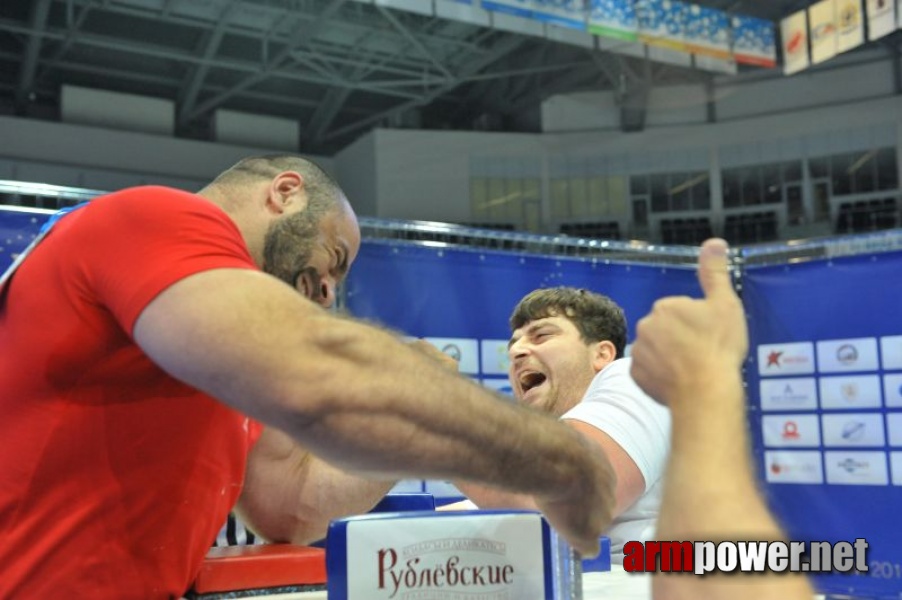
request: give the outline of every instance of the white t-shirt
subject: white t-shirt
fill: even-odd
[[[645,479],[645,492],[629,507],[615,519],[605,534],[611,538],[612,562],[623,564],[623,544],[629,541],[654,540],[656,522],[660,508],[663,484],[663,476],[670,444],[671,419],[669,410],[655,401],[641,390],[629,374],[631,358],[614,360],[596,375],[581,402],[560,418],[582,421],[604,432],[623,448],[636,464]]]

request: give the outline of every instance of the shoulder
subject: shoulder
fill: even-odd
[[[182,190],[161,186],[142,186],[129,188],[99,197],[91,201],[85,210],[85,220],[106,229],[113,228],[126,229],[132,235],[168,232],[175,233],[183,227],[179,237],[183,238],[194,229],[223,228],[231,234],[238,234],[237,228],[229,216],[215,203],[195,194]]]

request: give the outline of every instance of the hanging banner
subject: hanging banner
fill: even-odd
[[[868,38],[871,41],[881,38],[895,31],[896,27],[896,9],[894,0],[867,0]]]
[[[493,11],[526,18],[532,18],[532,0],[482,0],[482,8],[489,11]]]
[[[532,18],[555,25],[586,31],[586,14],[583,0],[532,0]]]
[[[837,49],[840,53],[848,51],[864,43],[864,27],[861,0],[836,0],[837,45]]]
[[[685,21],[685,37],[688,50],[696,54],[722,59],[731,59],[730,42],[730,22],[728,16],[723,11],[694,5],[689,5]]]
[[[766,496],[793,541],[866,539],[868,571],[854,573],[837,572],[814,575],[815,588],[827,598],[896,598],[902,588],[902,548],[899,544],[899,510],[902,504],[902,325],[899,300],[902,295],[902,252],[896,251],[791,264],[747,267],[743,281],[743,302],[749,322],[750,357],[745,370],[755,454],[762,479],[766,482]]]
[[[808,7],[808,21],[811,51],[811,64],[818,64],[834,57],[837,53],[837,34],[835,0],[822,0]]]
[[[632,0],[591,0],[590,10],[588,20],[588,31],[595,35],[634,42],[638,39],[638,23],[635,8]]]
[[[761,66],[771,68],[777,65],[777,54],[775,28],[773,23],[766,20],[741,15],[737,15],[732,18],[733,50],[733,55],[737,63]]]
[[[788,17],[781,22],[781,31],[784,69],[784,73],[788,75],[798,72],[809,67],[807,18],[805,11],[800,11]]]
[[[687,51],[685,36],[685,21],[688,10],[688,4],[674,0],[637,0],[636,7],[639,29],[639,39],[645,43],[651,45],[679,51]]]

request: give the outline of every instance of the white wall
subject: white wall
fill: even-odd
[[[374,133],[368,133],[342,150],[334,159],[335,175],[344,192],[359,216],[368,216],[372,217],[378,215],[377,201],[378,192],[377,183],[377,162],[375,138]]]
[[[0,116],[0,177],[45,183],[105,190],[146,183],[158,183],[195,190],[242,158],[274,150],[181,139],[164,136],[112,130],[88,126]],[[330,158],[312,157],[330,173],[334,172],[334,164]]]
[[[175,115],[175,103],[169,100],[81,87],[63,84],[61,92],[61,120],[69,123],[165,135],[172,135],[174,131]]]
[[[377,174],[377,208],[379,217],[454,222],[470,222],[470,174],[471,158],[533,156],[543,154],[542,137],[538,135],[466,132],[395,130],[378,130],[374,132]]]

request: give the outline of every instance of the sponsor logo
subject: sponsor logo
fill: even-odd
[[[458,362],[458,369],[460,373],[475,375],[479,373],[479,356],[478,339],[456,338],[425,337],[425,340],[453,359]]]
[[[855,346],[850,344],[843,344],[837,348],[836,355],[837,359],[841,364],[848,365],[854,365],[858,359],[858,352]]]
[[[820,381],[821,407],[825,409],[839,409],[843,410],[859,408],[879,408],[881,404],[880,380],[878,375],[857,375],[856,376],[822,377]]]
[[[767,363],[767,367],[775,366],[780,368],[780,358],[783,354],[783,352],[774,351],[768,354]]]
[[[847,2],[840,7],[839,12],[839,25],[841,30],[846,31],[853,29],[859,26],[859,8],[856,4]]]
[[[765,479],[772,483],[804,483],[819,484],[823,482],[823,471],[820,451],[766,451],[764,456],[765,472]]]
[[[813,410],[817,408],[817,395],[815,378],[794,378],[788,379],[783,378],[779,379],[761,379],[760,385],[761,410],[803,410],[808,409]]]
[[[814,447],[820,445],[820,430],[818,418],[814,415],[795,414],[786,416],[766,415],[762,417],[763,440],[766,446],[773,447],[790,446],[797,447],[801,446]]]
[[[833,452],[827,451],[825,455],[827,467],[827,482],[831,484],[860,485],[888,485],[888,477],[885,452]]]
[[[783,426],[783,431],[781,436],[784,441],[789,440],[798,440],[800,437],[798,430],[798,424],[794,421],[786,421]]]
[[[767,345],[758,346],[758,354],[759,374],[765,376],[787,374],[805,374],[814,372],[813,344],[807,342],[793,343]]]
[[[877,338],[854,338],[856,339],[826,340],[817,342],[817,351],[818,367],[821,372],[864,371],[876,371],[878,367]]]
[[[455,360],[459,362],[461,359],[462,353],[460,348],[455,344],[447,344],[441,348],[442,352]]]
[[[866,428],[866,424],[861,421],[848,421],[842,426],[841,436],[844,440],[853,441],[861,441],[864,437]]]
[[[884,446],[884,435],[883,418],[881,414],[875,413],[858,413],[849,415],[843,414],[823,415],[822,419],[823,431],[823,445],[828,446]]]

